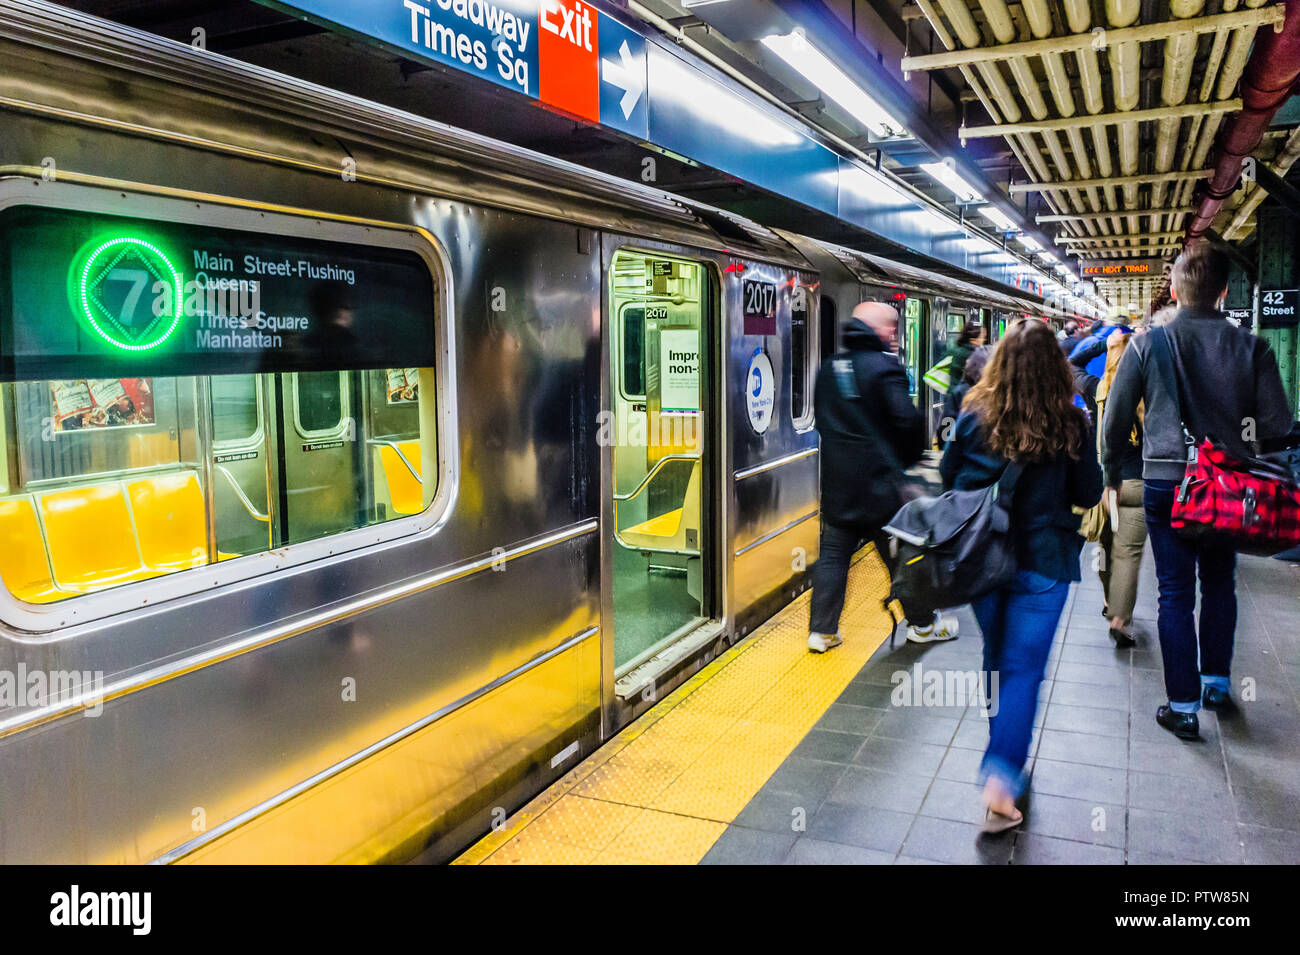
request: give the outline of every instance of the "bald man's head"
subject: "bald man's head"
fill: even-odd
[[[899,318],[897,310],[890,305],[879,302],[861,302],[853,309],[852,317],[861,320],[870,327],[885,344],[890,351],[896,350]]]

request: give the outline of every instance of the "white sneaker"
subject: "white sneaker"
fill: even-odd
[[[834,634],[829,634],[811,633],[808,639],[808,644],[810,651],[818,653],[823,653],[834,647],[839,646],[843,641],[838,632]]]
[[[907,640],[919,644],[949,641],[957,638],[959,626],[959,621],[954,616],[937,615],[935,622],[928,627],[921,628],[909,626]]]

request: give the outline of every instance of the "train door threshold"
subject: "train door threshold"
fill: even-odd
[[[671,635],[662,649],[640,662],[635,661],[632,667],[617,677],[615,684],[615,694],[620,702],[626,702],[638,696],[644,696],[647,690],[657,688],[664,677],[679,669],[682,664],[699,655],[702,649],[718,640],[726,631],[725,621],[713,620],[700,624],[690,624],[677,634]]]

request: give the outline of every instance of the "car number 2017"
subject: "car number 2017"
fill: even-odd
[[[752,279],[745,279],[742,287],[744,302],[744,314],[750,316],[761,316],[766,317],[775,315],[777,287],[774,283]]]

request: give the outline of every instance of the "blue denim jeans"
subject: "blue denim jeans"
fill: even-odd
[[[1169,526],[1176,482],[1147,480],[1144,492],[1145,519],[1154,556],[1158,583],[1158,630],[1166,688],[1172,710],[1195,713],[1199,708],[1203,684],[1228,690],[1237,616],[1235,588],[1236,555],[1233,550],[1183,538]],[[1201,586],[1201,608],[1198,634],[1195,615],[1197,573]]]
[[[975,600],[972,605],[984,638],[984,678],[990,693],[990,739],[981,767],[981,778],[996,777],[1012,793],[1018,796],[1024,786],[1024,768],[1028,754],[1041,685],[1052,643],[1069,591],[1068,581],[1057,581],[1032,571],[1020,571],[1013,583]]]

